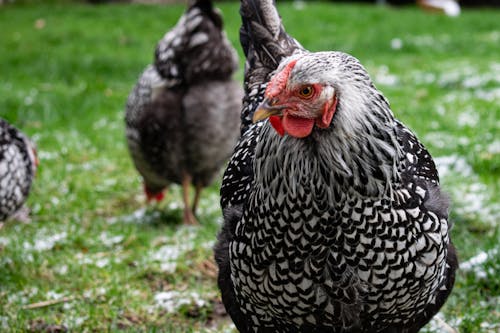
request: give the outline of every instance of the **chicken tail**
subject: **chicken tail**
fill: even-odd
[[[282,59],[293,54],[298,50],[303,50],[302,46],[292,37],[286,33],[274,2],[274,0],[241,0],[240,7],[240,14],[242,18],[242,25],[240,29],[240,42],[246,57],[245,72],[245,95],[243,99],[243,108],[241,118],[242,122],[242,126],[241,130],[243,134],[251,123],[251,120],[255,109],[262,99],[266,86],[271,74],[278,66]]]

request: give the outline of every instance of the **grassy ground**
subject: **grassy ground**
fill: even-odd
[[[0,11],[0,115],[29,134],[38,145],[41,164],[28,204],[32,211],[31,222],[8,221],[0,230],[0,331],[48,331],[52,330],[93,331],[231,332],[231,326],[222,313],[217,289],[211,248],[221,221],[218,203],[218,183],[205,191],[199,217],[203,226],[191,228],[181,226],[180,190],[174,186],[160,206],[146,207],[140,180],[129,158],[124,140],[123,110],[126,97],[143,67],[151,61],[155,43],[175,22],[184,8],[178,6],[170,7],[116,5],[89,6],[82,5],[3,6]],[[499,207],[500,143],[498,135],[500,124],[500,35],[498,11],[467,11],[457,18],[428,15],[415,8],[394,9],[385,7],[308,3],[301,10],[288,3],[279,7],[287,28],[306,47],[313,50],[337,49],[352,53],[363,62],[379,87],[389,99],[397,116],[416,131],[438,162],[443,184],[453,200],[452,217],[455,223],[452,235],[464,264],[452,295],[442,311],[442,317],[461,332],[499,332],[500,282]],[[237,4],[223,3],[222,7],[229,36],[236,46],[239,23]],[[436,331],[431,324],[426,331]]]

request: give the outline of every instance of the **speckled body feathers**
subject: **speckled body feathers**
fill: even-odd
[[[221,203],[225,220],[214,255],[220,268],[219,285],[226,308],[240,332],[417,332],[441,307],[451,290],[457,265],[455,253],[449,237],[448,200],[441,192],[437,172],[431,156],[410,130],[394,118],[387,101],[375,87],[361,64],[354,57],[338,52],[309,53],[285,34],[277,15],[267,14],[279,20],[270,24],[260,15],[273,1],[242,0],[242,43],[247,55],[243,120],[250,119],[264,93],[265,86],[273,72],[293,60],[298,60],[289,78],[297,82],[329,84],[335,88],[340,102],[330,128],[315,128],[309,137],[302,139],[278,135],[267,121],[255,124],[244,123],[241,137],[224,175],[221,191]],[[268,44],[266,38],[271,35],[286,41]],[[277,45],[285,45],[276,52],[271,51]]]
[[[36,170],[34,151],[31,142],[27,139],[25,135],[2,119],[0,119],[0,222],[11,216],[20,208],[27,199]]]
[[[213,8],[210,1],[192,1],[190,6],[174,28],[161,39],[156,48],[154,64],[147,67],[129,96],[126,108],[127,142],[135,165],[143,177],[146,185],[153,190],[161,190],[171,182],[180,183],[184,173],[191,174],[193,184],[204,186],[209,184],[228,158],[236,142],[239,122],[239,107],[241,103],[241,87],[231,78],[237,67],[236,53],[230,44],[222,30],[222,20],[219,13]]]

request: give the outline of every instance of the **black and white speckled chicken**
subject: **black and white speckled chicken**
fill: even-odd
[[[18,211],[22,206],[28,197],[36,170],[37,164],[36,152],[33,143],[22,133],[4,120],[0,118],[0,221],[6,220]]]
[[[410,130],[394,118],[388,103],[357,59],[342,52],[309,52],[285,32],[272,0],[241,0],[242,27],[239,35],[247,58],[242,118],[242,135],[224,174],[221,195],[224,223],[215,248],[215,258],[219,267],[218,283],[225,306],[240,332],[394,332],[403,333],[418,332],[443,305],[453,286],[457,260],[449,235],[448,201],[440,189],[438,176],[432,157]]]
[[[238,139],[242,89],[232,77],[238,66],[237,54],[222,29],[222,18],[218,10],[213,7],[211,1],[203,0],[191,0],[187,10],[173,29],[166,34],[157,45],[154,64],[147,67],[129,96],[126,107],[126,133],[129,149],[133,160],[144,181],[144,189],[148,200],[163,198],[163,190],[171,183],[182,184],[184,205],[184,223],[193,224],[197,222],[194,214],[202,188],[208,185],[227,161]],[[189,188],[192,183],[196,189],[192,209],[189,205]]]

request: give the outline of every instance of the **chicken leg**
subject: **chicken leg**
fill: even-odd
[[[192,207],[192,211],[194,215],[196,215],[196,211],[198,206],[201,194],[203,187],[200,183],[197,183],[195,189],[195,194],[193,203]]]
[[[191,183],[191,177],[188,173],[184,172],[182,182],[183,200],[184,206],[183,223],[186,225],[197,225],[198,223],[189,204],[189,191]]]

